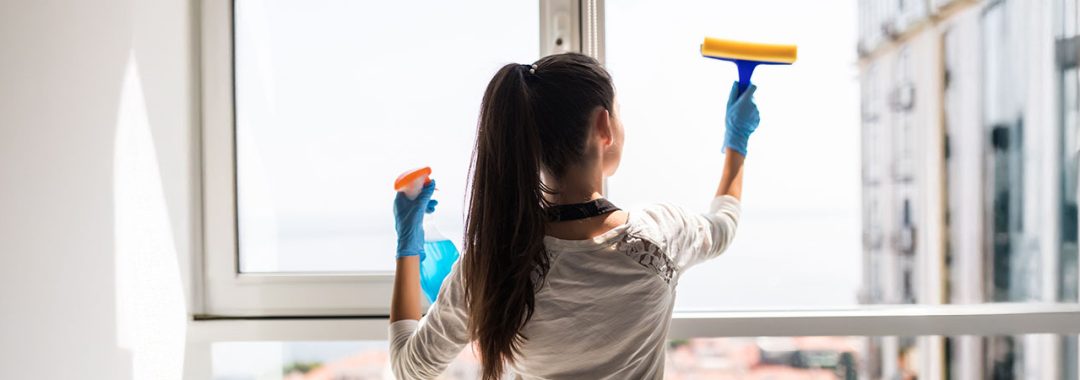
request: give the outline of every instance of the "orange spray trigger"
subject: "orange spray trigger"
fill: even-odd
[[[416,199],[423,186],[431,182],[430,177],[432,171],[430,167],[423,167],[403,172],[394,182],[394,189],[398,192],[403,192],[410,199]]]

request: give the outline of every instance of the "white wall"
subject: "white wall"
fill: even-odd
[[[77,379],[179,378],[183,355],[165,355],[183,349],[184,323],[190,294],[185,294],[195,229],[195,149],[196,103],[193,5],[184,0],[139,1],[135,0],[6,0],[0,3],[0,305],[0,379]]]

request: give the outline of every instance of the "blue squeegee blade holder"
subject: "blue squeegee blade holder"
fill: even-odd
[[[704,57],[731,62],[736,63],[739,75],[738,88],[738,95],[740,95],[748,89],[751,83],[751,77],[755,68],[759,65],[789,65],[790,63],[779,62],[759,61],[735,59],[711,56],[706,56]]]

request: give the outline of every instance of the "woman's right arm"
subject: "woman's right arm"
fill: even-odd
[[[677,207],[669,205],[658,205],[644,211],[647,217],[655,223],[668,237],[668,248],[681,271],[700,263],[712,259],[724,252],[733,241],[739,218],[744,155],[734,149],[725,147],[725,160],[723,172],[715,197],[711,203],[709,212],[703,214],[689,213]]]
[[[725,148],[726,150],[724,167],[722,176],[715,196],[718,197],[726,195],[731,196],[737,199],[741,199],[741,191],[743,179],[743,164],[746,157],[731,148]]]
[[[721,179],[708,213],[702,214],[691,214],[670,206],[658,206],[653,213],[661,230],[668,230],[670,246],[679,267],[684,269],[717,256],[727,249],[732,242],[737,228],[740,212],[740,203],[743,179],[743,169],[749,137],[758,126],[760,117],[752,96],[756,90],[756,86],[752,85],[742,94],[738,93],[737,81],[732,87],[727,104],[725,139],[723,146],[725,159]]]
[[[748,139],[759,123],[759,114],[752,97],[757,87],[752,85],[743,93],[739,95],[737,81],[732,87],[727,104],[725,139],[723,145],[725,160],[721,179],[708,213],[690,213],[674,205],[658,204],[643,210],[642,220],[652,224],[656,231],[661,231],[665,242],[664,246],[680,271],[718,256],[727,249],[733,241],[741,211],[740,202],[743,178],[743,169]]]

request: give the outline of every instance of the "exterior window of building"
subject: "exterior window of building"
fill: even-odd
[[[883,295],[883,287],[880,276],[876,275],[882,268],[886,253],[882,208],[883,170],[886,160],[884,156],[882,133],[882,109],[874,99],[882,99],[877,76],[879,71],[874,67],[869,67],[862,80],[861,96],[864,100],[861,105],[862,113],[862,149],[863,163],[862,167],[863,199],[863,225],[862,229],[864,254],[863,263],[863,285],[860,292],[860,303],[881,302]]]
[[[959,96],[954,75],[958,68],[957,35],[955,30],[945,31],[942,39],[944,56],[941,76],[942,80],[943,96],[942,102],[944,145],[941,152],[945,163],[944,190],[944,197],[947,203],[944,220],[944,227],[946,231],[945,253],[945,263],[947,267],[947,274],[944,282],[946,298],[944,302],[951,302],[957,291],[958,281],[961,277],[956,266],[957,246],[960,233],[954,224],[954,218],[958,213],[956,208],[959,203],[957,199],[960,195],[956,187],[961,174],[958,162],[953,153],[958,135],[957,129],[961,123],[957,120],[959,112],[958,108]]]
[[[999,2],[987,10],[982,21],[983,33],[984,66],[983,97],[985,104],[983,108],[984,122],[989,144],[986,157],[988,172],[986,187],[989,202],[990,224],[990,281],[989,297],[995,301],[1022,301],[1034,296],[1025,279],[1037,274],[1031,272],[1033,258],[1027,257],[1024,249],[1023,208],[1024,175],[1022,162],[1024,151],[1024,130],[1021,98],[1015,95],[1018,91],[1014,86],[1018,62],[1011,59],[1010,26],[1007,21],[1008,2]]]
[[[916,264],[918,253],[916,235],[917,225],[912,204],[917,194],[917,181],[915,173],[915,147],[916,131],[914,120],[916,110],[915,85],[912,75],[913,65],[910,49],[902,48],[898,54],[893,69],[893,81],[890,89],[889,108],[892,121],[892,158],[893,168],[890,184],[895,188],[892,211],[894,228],[891,232],[894,262],[891,288],[892,292],[887,296],[886,303],[918,303],[916,284],[920,277]]]
[[[902,184],[911,184],[914,180],[914,171],[915,141],[916,133],[912,118],[915,112],[915,84],[912,77],[912,68],[911,51],[904,47],[898,54],[893,67],[893,81],[890,87],[889,100],[889,110],[893,120],[892,138],[893,144],[893,181]]]
[[[1056,46],[1060,80],[1060,112],[1061,170],[1060,233],[1062,238],[1058,272],[1059,279],[1058,292],[1058,300],[1064,302],[1077,302],[1080,284],[1080,269],[1078,261],[1078,207],[1077,196],[1079,192],[1077,179],[1080,174],[1080,0],[1059,0],[1059,15]],[[1066,358],[1061,365],[1062,378],[1073,379],[1080,378],[1080,352],[1077,336],[1068,336],[1062,339],[1062,357]]]
[[[1059,298],[1063,301],[1076,302],[1078,297],[1077,288],[1078,284],[1077,267],[1077,193],[1078,155],[1080,151],[1080,125],[1078,119],[1080,99],[1078,95],[1078,71],[1076,65],[1062,70],[1062,142],[1061,173],[1062,178],[1061,221],[1062,247],[1059,272],[1060,279]],[[1080,40],[1073,36],[1071,43],[1075,44]]]
[[[1024,130],[1021,98],[1015,95],[1018,91],[1014,86],[1019,62],[1013,59],[1010,32],[1016,33],[1008,17],[1014,2],[1003,1],[992,4],[984,13],[982,21],[983,77],[983,116],[986,140],[989,144],[985,157],[987,172],[985,191],[987,195],[988,224],[988,301],[1002,302],[1030,300],[1037,296],[1027,285],[1030,279],[1039,275],[1032,272],[1036,258],[1024,249],[1023,208],[1024,174],[1023,170]],[[1024,372],[1022,357],[1025,353],[1024,347],[1014,336],[987,338],[986,360],[988,376],[992,378],[1011,378]]]

